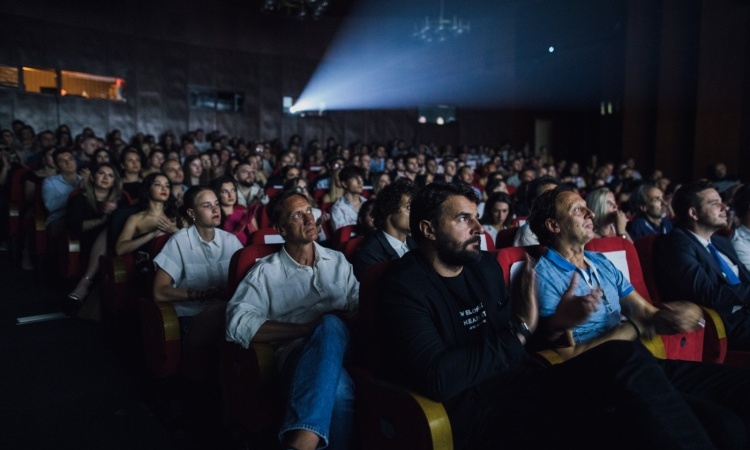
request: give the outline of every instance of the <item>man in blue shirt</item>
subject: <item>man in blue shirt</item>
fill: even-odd
[[[601,254],[584,251],[584,246],[595,237],[593,229],[593,213],[580,196],[567,186],[560,186],[538,197],[529,216],[530,228],[548,248],[535,267],[540,318],[539,327],[541,335],[560,346],[556,350],[565,358],[572,358],[610,341],[637,341],[641,335],[668,334],[695,329],[704,325],[701,309],[689,302],[673,302],[660,311],[641,297],[618,269]],[[689,407],[676,413],[683,417],[696,417],[715,445],[720,448],[734,447],[748,441],[746,433],[750,426],[746,403],[750,395],[750,384],[746,370],[731,367],[678,361],[666,361],[653,359],[673,388],[682,395]],[[732,429],[740,419],[745,425],[736,429]]]

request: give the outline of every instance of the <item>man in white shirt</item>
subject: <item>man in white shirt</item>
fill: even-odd
[[[258,202],[262,204],[267,204],[269,200],[264,190],[255,180],[256,171],[249,162],[243,161],[236,165],[233,171],[233,175],[238,184],[237,195],[237,203],[246,207],[254,202]]]
[[[416,191],[416,186],[411,182],[405,179],[400,179],[385,187],[378,193],[372,213],[377,231],[357,252],[354,259],[354,268],[355,274],[359,280],[369,266],[382,261],[398,259],[410,250],[416,248],[416,244],[410,236],[409,220],[411,199]]]
[[[364,181],[362,171],[359,167],[351,166],[347,166],[339,172],[339,179],[344,190],[344,195],[335,202],[331,209],[331,219],[334,230],[349,225],[353,225],[357,223],[359,210],[361,206],[367,199],[361,195]]]
[[[280,251],[258,261],[240,284],[228,305],[226,319],[226,339],[247,348],[253,342],[269,342],[275,345],[277,360],[283,379],[290,379],[289,398],[279,437],[285,448],[312,449],[319,447],[346,449],[350,447],[353,424],[353,383],[343,366],[350,339],[348,329],[342,317],[358,308],[359,286],[351,266],[341,253],[323,248],[316,243],[317,229],[307,198],[291,189],[276,195],[269,204],[269,219],[286,242]]]

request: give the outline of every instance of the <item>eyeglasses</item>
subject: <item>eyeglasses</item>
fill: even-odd
[[[305,186],[297,186],[295,189],[296,192],[301,193],[308,191],[308,188]]]

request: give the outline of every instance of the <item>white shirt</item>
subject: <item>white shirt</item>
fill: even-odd
[[[210,287],[226,288],[228,277],[230,260],[233,254],[243,247],[236,236],[221,229],[215,229],[215,235],[213,241],[207,242],[202,239],[194,225],[186,229],[182,229],[172,235],[162,250],[154,259],[154,264],[166,272],[173,279],[172,286],[177,288],[194,289],[206,289]],[[180,317],[197,315],[213,302],[185,301],[173,301],[176,313]]]
[[[513,243],[514,247],[535,245],[539,245],[539,241],[537,236],[532,231],[528,222],[525,222],[517,231]]]
[[[226,320],[226,339],[231,342],[236,342],[247,348],[260,327],[268,320],[290,323],[306,323],[317,319],[327,312],[338,310],[354,310],[358,307],[359,283],[354,275],[352,267],[342,253],[324,248],[315,243],[315,267],[301,265],[291,258],[284,247],[278,252],[261,259],[257,262],[239,285],[227,307]]]
[[[483,228],[486,232],[490,234],[493,243],[497,242],[497,235],[499,230],[495,228],[492,224],[485,224],[484,223]]]
[[[356,225],[359,212],[355,209],[346,194],[334,203],[331,209],[331,219],[334,230],[338,229],[344,226],[351,225]],[[360,196],[360,207],[367,199],[361,196]]]
[[[731,237],[731,241],[741,263],[750,271],[750,229],[749,229],[743,225],[739,225],[735,230]]]
[[[383,231],[383,235],[384,235],[387,241],[398,255],[400,259],[405,254],[410,250],[405,241],[400,241],[396,238],[388,234],[387,232]]]

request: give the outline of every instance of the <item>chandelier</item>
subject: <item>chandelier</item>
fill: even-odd
[[[263,0],[262,12],[268,14],[277,13],[284,13],[288,16],[293,16],[300,20],[305,20],[309,18],[317,21],[324,13],[329,5],[329,0]]]
[[[444,42],[450,38],[454,38],[470,32],[471,28],[468,21],[465,22],[454,15],[452,20],[444,18],[444,0],[440,0],[440,15],[436,18],[431,18],[428,16],[416,23],[414,27],[413,37],[418,40],[425,43],[438,42]]]

